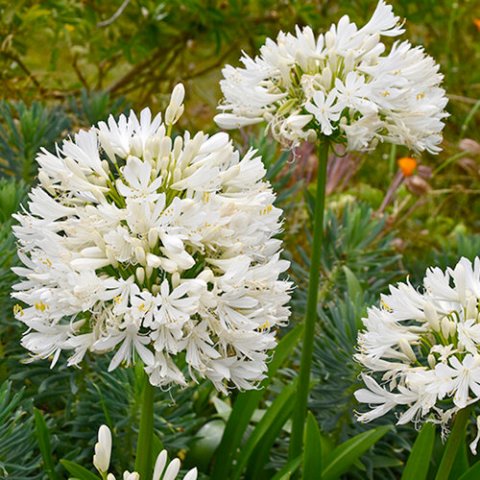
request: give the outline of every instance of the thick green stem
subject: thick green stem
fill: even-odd
[[[448,480],[450,476],[450,473],[459,449],[461,445],[465,440],[466,427],[471,415],[471,407],[467,407],[459,411],[456,415],[451,433],[448,438],[443,454],[441,462],[438,468],[435,480]]]
[[[154,399],[154,392],[155,388],[151,385],[147,375],[145,375],[143,379],[143,387],[142,406],[139,433],[137,443],[136,459],[135,464],[135,471],[139,473],[142,480],[151,478],[153,469],[152,464],[153,427],[154,417],[153,413]]]
[[[317,181],[316,198],[313,215],[313,242],[310,267],[306,315],[298,389],[292,419],[292,430],[289,448],[289,460],[297,458],[302,452],[303,435],[310,384],[310,375],[314,342],[315,326],[317,319],[317,308],[320,272],[320,262],[323,233],[323,224],[325,200],[326,177],[329,146],[328,142],[321,142],[319,148],[319,163]]]

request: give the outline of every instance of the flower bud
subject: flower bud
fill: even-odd
[[[424,313],[427,321],[431,329],[435,331],[439,331],[440,329],[440,321],[437,313],[433,305],[429,302],[427,302],[424,307]]]
[[[140,284],[143,284],[145,279],[145,269],[142,267],[137,267],[136,271],[136,275],[137,279]]]
[[[185,90],[183,84],[179,83],[175,87],[172,93],[170,101],[165,113],[165,123],[168,125],[172,125],[176,123],[183,113],[184,109],[183,103],[185,94]]]
[[[111,452],[112,444],[112,438],[110,429],[106,425],[102,425],[99,430],[98,435],[98,441],[95,446],[95,453],[93,459],[93,463],[96,469],[101,473],[105,473],[109,470]]]
[[[416,362],[417,359],[415,354],[411,346],[405,338],[401,338],[398,343],[400,348],[405,355],[413,362]]]

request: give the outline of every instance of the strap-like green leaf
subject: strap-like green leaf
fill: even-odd
[[[411,451],[401,478],[404,480],[424,480],[427,476],[431,457],[435,440],[435,425],[431,423],[425,423],[419,433]]]
[[[211,480],[223,480],[228,477],[233,464],[233,460],[238,450],[246,429],[254,412],[258,407],[264,393],[263,388],[242,393],[238,395],[227,423],[225,429],[221,442],[216,452],[216,461],[211,476]],[[303,325],[300,324],[284,336],[275,349],[275,353],[269,365],[268,378],[263,382],[262,387],[268,385],[280,367],[290,355],[297,344],[303,332]]]
[[[463,474],[459,479],[460,480],[476,480],[480,479],[480,461],[478,461]]]
[[[284,388],[268,409],[253,431],[244,446],[243,445],[234,470],[228,478],[235,480],[241,477],[243,471],[256,447],[262,442],[263,438],[273,430],[277,430],[283,426],[292,410],[293,406],[293,400],[297,386],[297,382],[293,382]]]
[[[333,480],[338,478],[344,473],[372,446],[390,430],[391,426],[382,426],[359,434],[345,442],[333,450],[327,458],[322,476],[322,480]]]
[[[322,441],[320,431],[316,419],[310,411],[307,416],[304,438],[304,450],[303,473],[302,480],[317,480],[321,477],[322,467],[322,456],[321,447]]]
[[[43,460],[45,472],[50,480],[60,480],[55,470],[55,464],[53,460],[51,448],[49,431],[42,413],[39,409],[34,408],[35,427],[38,443]]]
[[[74,462],[68,460],[62,459],[60,462],[67,470],[71,475],[80,480],[101,480],[101,478],[91,472],[82,466]]]

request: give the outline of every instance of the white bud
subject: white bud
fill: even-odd
[[[348,73],[353,70],[355,62],[355,54],[350,50],[345,57],[344,62],[344,70],[345,74]]]
[[[427,302],[424,306],[424,312],[426,319],[427,322],[432,330],[437,331],[441,330],[440,329],[440,321],[436,310],[433,305],[429,302]]]
[[[185,94],[185,90],[183,84],[179,83],[175,87],[172,93],[170,101],[165,113],[165,123],[168,125],[172,125],[176,123],[183,113],[184,109],[183,103]]]
[[[140,284],[144,284],[143,283],[145,279],[145,269],[142,267],[137,267],[136,271],[136,275],[137,279]]]
[[[324,87],[328,89],[330,88],[332,80],[332,72],[329,66],[328,65],[322,70],[321,75],[321,82]]]
[[[147,265],[145,268],[146,276],[147,279],[150,278],[153,272],[153,268],[152,267]]]
[[[153,249],[156,245],[158,241],[159,235],[158,230],[155,228],[153,228],[149,230],[148,235],[148,243],[150,248]],[[147,256],[147,263],[148,261],[148,254]]]
[[[435,356],[434,355],[430,353],[427,358],[430,368],[434,369],[436,364]]]
[[[136,472],[133,472],[125,471],[123,475],[123,480],[138,480],[140,479],[140,475]]]
[[[135,255],[137,262],[141,264],[141,265],[145,265],[146,263],[146,257],[145,250],[141,247],[140,246],[135,248]]]
[[[445,339],[448,339],[451,333],[454,333],[456,329],[455,324],[455,323],[449,320],[448,317],[444,317],[441,321],[441,332]],[[453,328],[452,326],[453,323]]]
[[[167,460],[167,452],[166,450],[162,450],[158,456],[155,463],[155,466],[153,475],[152,480],[160,480],[161,477],[165,467]]]
[[[405,355],[413,362],[416,362],[416,357],[414,352],[411,346],[405,338],[401,338],[398,343],[400,348]]]
[[[326,49],[330,49],[334,47],[335,43],[335,36],[333,32],[329,31],[325,33],[325,43]]]
[[[111,452],[112,444],[112,438],[110,429],[106,425],[102,425],[98,432],[98,441],[95,446],[95,453],[93,459],[93,463],[96,469],[101,473],[105,473],[109,470]]]
[[[163,479],[164,480],[175,480],[176,477],[180,469],[181,464],[179,459],[175,458],[168,466],[164,474]]]
[[[149,253],[146,256],[147,269],[148,268],[158,268],[161,264],[161,259],[159,256]]]
[[[477,298],[473,295],[470,295],[467,300],[466,305],[466,319],[476,319],[478,315],[478,302]]]

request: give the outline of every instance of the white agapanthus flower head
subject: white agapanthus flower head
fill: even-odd
[[[473,263],[463,257],[454,268],[448,268],[445,272],[438,268],[430,268],[426,273],[423,283],[423,291],[418,291],[409,282],[390,287],[390,294],[381,296],[381,308],[370,307],[367,317],[363,319],[365,330],[358,334],[359,353],[355,357],[366,369],[362,376],[366,387],[357,391],[355,395],[359,402],[370,405],[371,410],[358,416],[360,421],[367,422],[379,417],[394,409],[398,412],[398,425],[413,422],[432,421],[446,426],[454,414],[468,405],[478,402],[480,398],[480,260],[478,256]]]
[[[443,78],[435,61],[425,53],[422,47],[414,47],[407,41],[395,42],[389,52],[381,41],[381,36],[394,37],[401,35],[404,31],[391,7],[380,0],[370,21],[360,29],[345,15],[325,33],[315,36],[310,27],[296,27],[295,34],[279,32],[276,42],[268,38],[261,48],[259,57],[251,58],[245,53],[241,59],[243,67],[237,68],[227,65],[223,71],[224,79],[220,82],[224,98],[219,108],[222,112],[215,117],[217,124],[226,129],[238,128],[266,121],[273,136],[283,144],[294,146],[304,140],[312,141],[318,137],[327,137],[333,142],[346,144],[348,150],[361,151],[371,149],[380,141],[406,146],[418,152],[426,150],[432,153],[439,153],[447,99],[440,85]]]
[[[93,462],[94,466],[101,475],[108,480],[115,480],[115,476],[108,472],[110,468],[110,462],[112,446],[112,435],[110,430],[106,425],[102,425],[98,432],[98,440],[95,446],[95,454],[93,458]],[[168,463],[168,454],[166,450],[162,450],[156,460],[152,480],[181,480],[178,476],[181,466],[180,460],[177,457]],[[123,480],[142,480],[139,474],[133,470],[133,472],[125,471],[122,476]],[[182,480],[196,480],[198,473],[195,467],[186,473]]]
[[[180,365],[186,365],[191,377],[209,378],[223,392],[229,383],[244,389],[251,388],[263,378],[269,351],[276,346],[276,328],[287,323],[290,283],[278,279],[290,264],[280,258],[281,242],[276,237],[281,227],[281,210],[273,206],[275,196],[269,184],[264,180],[265,170],[260,157],[252,149],[241,157],[226,133],[170,136],[171,127],[183,112],[183,87],[176,86],[167,112],[168,122],[162,123],[161,115],[152,117],[149,109],[142,110],[139,118],[132,112],[116,121],[113,117],[65,141],[52,153],[44,150],[37,156],[39,185],[31,190],[27,209],[15,216],[19,224],[13,229],[19,245],[18,254],[24,266],[14,270],[23,280],[14,287],[13,296],[25,304],[15,306],[16,317],[28,327],[21,343],[37,358],[51,358],[54,365],[63,349],[70,352],[69,365],[79,365],[87,351],[98,354],[115,350],[109,369],[141,359],[153,385],[186,384]]]

